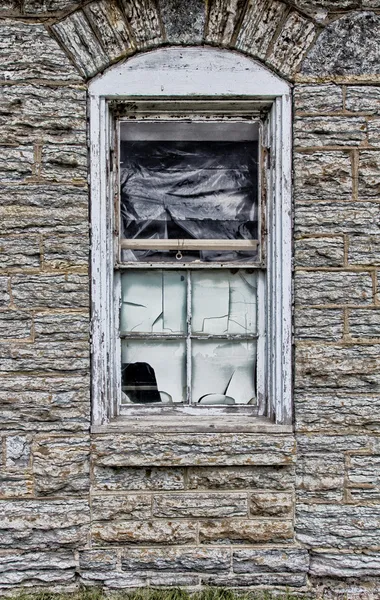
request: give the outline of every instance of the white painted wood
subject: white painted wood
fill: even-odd
[[[92,243],[92,364],[93,424],[100,432],[103,426],[118,415],[117,402],[120,392],[120,345],[116,335],[118,328],[118,311],[117,298],[118,276],[114,276],[114,260],[113,237],[114,227],[112,186],[109,157],[113,142],[111,104],[113,100],[137,97],[141,100],[154,98],[168,100],[180,97],[187,102],[202,97],[213,98],[218,101],[218,112],[223,101],[240,102],[249,100],[272,107],[264,132],[265,143],[270,148],[271,158],[267,181],[267,259],[266,296],[267,314],[265,323],[263,317],[263,293],[264,281],[260,282],[259,321],[259,374],[257,379],[258,391],[267,397],[267,407],[262,399],[259,404],[259,413],[268,416],[277,423],[287,425],[292,422],[291,385],[292,378],[291,367],[291,106],[289,85],[258,63],[233,51],[210,48],[163,48],[135,56],[113,67],[93,80],[89,87],[90,105],[91,207]],[[266,335],[266,375],[263,362]]]
[[[259,243],[258,240],[226,240],[204,239],[123,239],[119,242],[122,249],[147,249],[176,250],[180,251],[185,250],[249,250],[256,249]]]

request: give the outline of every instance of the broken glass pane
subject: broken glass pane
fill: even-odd
[[[191,275],[192,279],[192,329],[194,333],[220,334],[256,334],[257,294],[257,275],[243,270],[236,271],[224,270],[209,272],[194,271]]]
[[[248,341],[241,342],[233,341],[207,341],[193,340],[192,345],[192,401],[201,405],[214,405],[256,404],[255,377],[256,351],[256,342]]]
[[[122,237],[133,239],[202,239],[249,240],[258,238],[258,176],[257,172],[258,144],[252,123],[234,124],[233,129],[240,132],[234,138],[222,132],[226,124],[218,123],[198,124],[174,123],[148,123],[132,124],[125,122],[121,124],[121,155],[120,172]],[[186,251],[182,251],[183,260],[224,261],[257,260],[258,254],[255,248],[251,251]],[[122,250],[122,260],[127,261],[139,260],[156,261],[174,260],[176,252],[157,250]],[[130,134],[129,129],[140,126],[140,133]],[[186,125],[193,129],[186,134]],[[201,133],[195,136],[197,125]],[[181,127],[181,136],[175,131]],[[149,135],[149,124],[153,132]]]
[[[170,404],[184,402],[186,398],[185,341],[169,340],[160,341],[142,340],[122,340],[122,404],[130,404],[135,403],[144,404],[155,403]]]
[[[122,333],[134,332],[173,333],[180,333],[185,331],[186,327],[186,273],[177,271],[148,270],[148,271],[132,270],[121,275],[121,306],[120,325]]]

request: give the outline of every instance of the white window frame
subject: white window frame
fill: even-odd
[[[291,90],[289,85],[255,61],[232,51],[209,48],[164,48],[141,54],[113,67],[93,80],[89,86],[91,218],[92,367],[92,389],[93,427],[100,428],[118,418],[118,385],[121,363],[117,311],[115,303],[115,287],[119,278],[114,277],[115,254],[114,239],[114,211],[112,178],[114,141],[111,104],[116,100],[154,98],[184,98],[190,103],[205,97],[222,101],[248,101],[259,110],[261,106],[270,111],[265,123],[263,144],[268,150],[266,176],[267,227],[266,326],[266,366],[259,375],[265,378],[266,400],[258,399],[259,415],[279,425],[292,424],[291,285]]]

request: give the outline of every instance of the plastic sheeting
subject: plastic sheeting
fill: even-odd
[[[231,240],[258,239],[258,221],[257,166],[258,145],[256,141],[243,142],[187,141],[121,141],[121,206],[122,234],[124,238],[149,239],[226,239]],[[257,250],[244,251],[182,251],[183,261],[195,260],[225,262],[257,259]],[[122,261],[171,261],[175,259],[176,251],[137,250],[122,250]]]

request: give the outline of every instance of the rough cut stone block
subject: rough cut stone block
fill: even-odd
[[[70,183],[79,183],[87,181],[88,167],[88,154],[86,146],[65,145],[63,146],[45,145],[42,150],[41,176],[52,181],[61,182],[66,181]]]
[[[198,466],[216,465],[231,466],[243,464],[248,465],[275,465],[288,464],[294,461],[295,444],[293,436],[287,435],[272,435],[215,433],[213,434],[205,433],[201,436],[197,434],[147,434],[143,436],[129,433],[125,434],[114,433],[110,435],[97,435],[93,437],[93,456],[96,465],[105,466],[179,466],[183,465]]]
[[[365,548],[371,549],[378,546],[378,534],[380,522],[380,507],[375,505],[366,507],[356,506],[322,505],[317,504],[313,505],[299,505],[296,518],[296,539],[307,547],[334,548],[334,549]]]
[[[294,259],[296,267],[314,267],[343,266],[344,262],[344,239],[341,235],[336,237],[322,237],[295,239],[294,244]]]
[[[93,521],[136,520],[150,520],[152,511],[152,504],[151,497],[146,494],[131,494],[127,495],[101,495],[92,497],[91,507],[92,517]]]
[[[343,272],[307,272],[297,271],[295,278],[295,301],[296,305],[347,305],[354,304],[358,305],[373,304],[373,297],[372,278],[370,273],[365,272],[361,273]]]
[[[309,565],[309,555],[307,550],[299,548],[284,548],[278,549],[234,549],[233,554],[233,571],[236,573],[262,573],[267,572],[280,573],[287,572],[304,573],[308,571]]]
[[[321,75],[376,74],[380,73],[380,52],[377,41],[380,35],[380,16],[367,12],[352,13],[339,19],[328,25],[319,37],[303,64],[303,73],[309,75]]]
[[[297,478],[296,489],[298,501],[332,501],[341,502],[343,498],[343,492],[345,481],[345,462],[343,454],[334,454],[333,452],[326,454],[299,455],[296,468]]]
[[[90,518],[87,500],[73,499],[43,501],[18,499],[14,501],[0,500],[0,548],[8,548],[35,549],[39,551],[46,549],[57,549],[67,546],[80,547],[86,543],[86,536]]]
[[[306,394],[296,398],[296,426],[299,431],[342,433],[346,434],[353,433],[362,433],[366,431],[380,431],[380,398],[378,394],[371,396],[353,393],[338,393],[336,395]]]
[[[80,267],[87,266],[89,262],[89,240],[87,236],[56,236],[43,239],[43,255],[44,267],[48,269],[65,269],[75,267]]]
[[[89,348],[87,342],[37,342],[33,344],[27,344],[20,342],[6,343],[0,346],[0,373],[27,371],[30,372],[42,370],[53,372],[60,372],[82,370],[86,371],[89,367]]]
[[[367,114],[379,114],[380,110],[380,89],[376,86],[347,86],[345,103],[346,109],[352,112],[363,112]]]
[[[349,240],[348,263],[354,265],[373,265],[380,266],[380,241],[378,236],[351,236]]]
[[[155,496],[153,500],[153,517],[181,518],[214,517],[218,518],[229,517],[247,516],[247,495],[243,493],[229,493],[207,494],[199,492],[195,494],[181,493],[183,494],[164,494]]]
[[[126,571],[138,572],[151,571],[166,572],[164,571],[181,572],[216,572],[229,570],[231,561],[231,551],[226,548],[212,548],[192,547],[191,546],[184,548],[167,547],[159,548],[131,548],[122,551],[121,561],[122,569]]]
[[[52,26],[52,30],[64,47],[72,57],[79,72],[86,77],[91,77],[108,65],[109,59],[99,42],[95,36],[85,15],[82,11],[77,11]]]
[[[264,517],[284,517],[291,516],[293,511],[294,501],[292,494],[287,493],[267,492],[254,492],[249,495],[249,511],[251,516]]]
[[[10,302],[9,288],[10,290],[10,277],[0,276],[0,307],[2,308],[7,308]]]
[[[89,21],[92,28],[96,34],[107,54],[109,59],[113,61],[131,52],[134,46],[132,38],[122,13],[114,0],[101,0],[85,5],[84,10],[85,14]]]
[[[352,338],[380,338],[380,310],[365,310],[367,309],[359,310],[351,309],[348,314],[349,326],[349,333]]]
[[[3,143],[22,144],[37,142],[41,143],[86,144],[86,90],[82,87],[55,87],[33,83],[29,84],[4,85],[0,87],[0,122],[1,130],[0,137]]]
[[[179,574],[175,573],[171,574],[167,573],[154,573],[149,575],[149,582],[151,586],[158,587],[165,587],[163,588],[177,587],[196,588],[199,584],[200,580],[198,574]]]
[[[31,314],[27,312],[9,310],[7,311],[0,311],[0,339],[31,339],[31,331],[32,321]]]
[[[247,489],[251,488],[276,489],[291,489],[294,483],[294,468],[291,464],[290,466],[280,466],[234,467],[222,467],[216,468],[210,467],[190,468],[188,472],[187,482],[189,489]]]
[[[78,308],[87,308],[88,304],[88,276],[79,274],[61,275],[14,275],[12,278],[12,292],[14,302],[17,308],[26,308],[30,309],[43,308],[69,308],[73,309]]]
[[[54,184],[22,182],[16,186],[12,184],[0,184],[0,193],[2,198],[1,213],[2,223],[5,229],[11,229],[13,233],[22,232],[27,229],[40,233],[41,229],[50,230],[59,233],[73,232],[73,228],[83,222],[85,227],[83,231],[88,231],[87,221],[88,217],[88,190],[86,185],[67,185],[63,186]],[[27,216],[31,220],[28,225]]]
[[[380,151],[361,151],[359,155],[359,166],[358,187],[359,195],[365,197],[380,196]]]
[[[294,88],[294,106],[296,113],[302,113],[321,114],[339,111],[343,109],[343,92],[340,86],[333,84],[320,85],[316,84],[314,85],[296,85]]]
[[[5,437],[5,454],[6,458],[5,463],[6,467],[19,467],[24,468],[29,466],[30,458],[30,440],[28,437],[21,435],[13,435]]]
[[[249,3],[242,22],[236,44],[238,49],[249,53],[259,58],[264,59],[277,29],[285,15],[287,8],[283,2],[267,0],[259,0],[254,2]]]
[[[27,13],[41,15],[44,13],[48,13],[62,11],[69,11],[74,9],[80,4],[80,0],[75,1],[71,0],[24,0],[24,12]]]
[[[295,171],[294,188],[294,193],[296,202],[303,200],[329,200],[330,203],[342,199],[342,197],[350,197],[352,193],[352,179],[351,158],[350,154],[342,151],[332,151],[320,152],[306,153],[296,152],[294,156],[294,167]]]
[[[196,522],[184,521],[171,521],[163,520],[151,521],[143,520],[145,521],[121,520],[123,521],[99,522],[92,523],[92,537],[94,545],[104,545],[104,543],[122,544],[135,545],[139,544],[144,545],[158,544],[173,545],[191,544],[196,542],[197,526]]]
[[[147,587],[149,582],[147,576],[141,576],[138,574],[128,574],[117,571],[111,571],[105,572],[92,570],[94,571],[82,572],[80,575],[80,584],[86,587],[101,587],[105,590],[121,590],[123,591],[129,588],[136,589],[136,588]]]
[[[367,128],[368,130],[368,142],[370,146],[377,147],[377,149],[380,145],[380,119],[373,119],[375,118],[368,120]]]
[[[202,43],[205,23],[205,12],[206,8],[204,0],[189,0],[185,3],[181,0],[158,0],[158,5],[166,34],[166,38],[169,43],[198,44]]]
[[[242,588],[249,588],[250,592],[252,588],[256,591],[259,586],[270,586],[271,589],[274,586],[284,586],[280,589],[289,588],[287,587],[295,588],[303,586],[306,584],[306,574],[286,573],[271,573],[265,572],[263,573],[258,573],[235,575],[228,574],[220,575],[205,576],[201,578],[201,583],[208,586],[216,586],[226,588],[231,588],[235,589]]]
[[[114,570],[117,568],[117,553],[113,550],[84,550],[79,553],[79,565],[81,570],[86,571],[90,570],[101,571],[106,571],[106,572]]]
[[[315,388],[355,390],[366,393],[377,392],[380,388],[380,345],[376,344],[371,345],[329,346],[316,345],[301,345],[297,348],[296,357],[296,385],[301,389],[310,389]]]
[[[329,434],[316,432],[314,435],[297,435],[297,447],[300,455],[307,454],[330,454],[332,447],[335,453],[342,453],[348,451],[352,452],[355,450],[370,450],[372,447],[373,437],[371,437],[367,434],[358,434],[344,435],[332,433]],[[337,393],[345,397],[344,391]]]
[[[73,437],[51,437],[37,438],[33,445],[33,471],[37,495],[72,495],[76,494],[85,495],[89,489],[89,436]]]
[[[0,471],[0,499],[8,499],[15,498],[30,497],[34,495],[34,484],[32,476],[29,470],[11,468],[6,470],[2,467]]]
[[[339,309],[311,308],[307,307],[303,308],[298,307],[294,315],[294,331],[296,340],[314,340],[337,341],[342,339],[344,327],[343,310]]]
[[[5,237],[0,237],[0,261],[1,269],[11,269],[13,270],[26,268],[27,269],[39,268],[40,264],[40,240],[38,236],[9,236]]]
[[[380,204],[375,202],[331,202],[320,202],[317,206],[313,203],[302,204],[298,204],[295,211],[295,230],[297,235],[301,235],[331,233],[337,234],[346,233],[353,235],[375,235],[380,233]]]
[[[75,582],[75,576],[76,560],[73,552],[67,551],[60,551],[58,552],[43,552],[23,553],[9,552],[0,555],[0,588],[6,588],[17,585],[24,585],[30,587],[45,585],[68,585]]]
[[[305,147],[344,146],[357,146],[361,145],[366,141],[367,135],[367,123],[365,117],[303,117],[295,118],[294,125],[294,146]]]
[[[376,502],[380,502],[380,455],[373,455],[359,454],[357,455],[352,455],[348,457],[347,481],[351,500],[357,502],[369,501]]]
[[[267,58],[269,64],[282,73],[289,76],[296,72],[308,49],[316,37],[316,29],[314,23],[293,10],[287,18],[280,32],[277,37],[273,47],[270,51]]]
[[[94,480],[93,485],[95,489],[102,491],[160,490],[179,490],[184,489],[185,485],[184,480],[184,469],[177,468],[147,468],[147,469],[135,467],[94,467]]]
[[[43,340],[56,341],[67,340],[89,340],[89,315],[86,313],[84,314],[74,313],[63,313],[37,314],[34,318],[34,330],[35,340]]]
[[[232,520],[226,519],[224,520],[204,520],[199,523],[199,538],[201,543],[239,543],[250,544],[275,543],[293,539],[293,525],[291,520],[278,520],[272,519],[260,520],[248,520],[236,519]]]
[[[243,10],[245,9],[246,4],[244,0],[210,0],[209,5],[208,16],[206,30],[206,41],[221,45],[229,45],[237,33],[237,29],[241,19]]]
[[[310,574],[320,577],[336,577],[341,578],[346,577],[355,578],[372,576],[377,577],[380,570],[380,552],[351,553],[331,552],[330,553],[312,551],[310,557]]]
[[[33,174],[34,152],[33,147],[29,145],[24,146],[14,147],[3,146],[0,150],[0,179],[1,183],[20,181],[27,177],[31,177]]]
[[[155,3],[151,0],[120,0],[120,4],[123,9],[130,27],[139,47],[143,48],[158,44],[163,42],[159,16]]]
[[[31,23],[7,19],[2,21],[2,26],[0,30],[0,71],[4,80],[17,81],[45,80],[79,82],[82,80],[66,55],[55,40],[49,35],[43,23]]]

